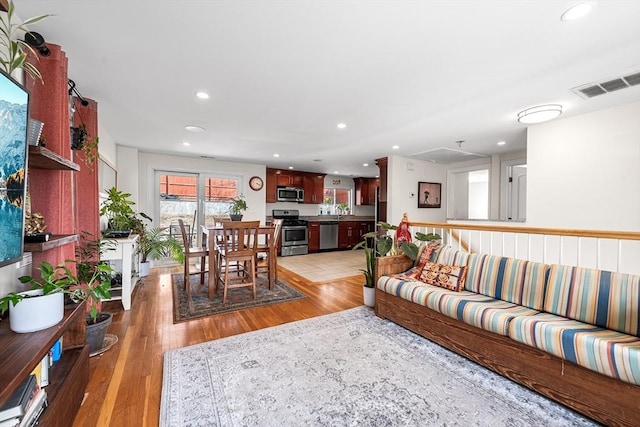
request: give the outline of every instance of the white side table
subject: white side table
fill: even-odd
[[[122,274],[122,283],[121,287],[112,287],[110,292],[112,297],[106,301],[121,300],[124,310],[130,310],[131,306],[131,296],[139,278],[138,269],[139,261],[138,253],[139,235],[133,234],[126,238],[119,238],[107,239],[115,243],[108,245],[102,256],[102,260],[109,261],[114,269]]]

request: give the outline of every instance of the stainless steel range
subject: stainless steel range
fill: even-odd
[[[272,210],[272,218],[283,220],[280,239],[281,245],[281,256],[303,255],[308,253],[308,221],[299,219],[299,210]]]

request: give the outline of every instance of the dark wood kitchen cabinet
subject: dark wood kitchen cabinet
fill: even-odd
[[[356,227],[357,223],[352,221],[340,221],[338,228],[338,249],[348,249],[354,246],[358,241],[358,232],[356,231]]]
[[[319,251],[320,243],[320,221],[308,221],[308,249],[310,253]]]
[[[325,174],[310,174],[305,173],[303,177],[304,203],[309,204],[319,204],[323,203],[324,193],[324,182]]]
[[[375,201],[376,189],[380,184],[380,180],[375,178],[354,178],[355,186],[356,197],[355,199],[356,205],[368,205],[372,206],[375,205]]]

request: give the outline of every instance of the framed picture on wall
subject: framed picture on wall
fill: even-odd
[[[418,208],[441,208],[441,183],[419,182],[418,185]]]

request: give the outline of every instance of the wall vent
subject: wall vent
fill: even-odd
[[[612,92],[640,84],[640,72],[598,83],[591,83],[574,88],[571,90],[579,96],[586,99]]]

